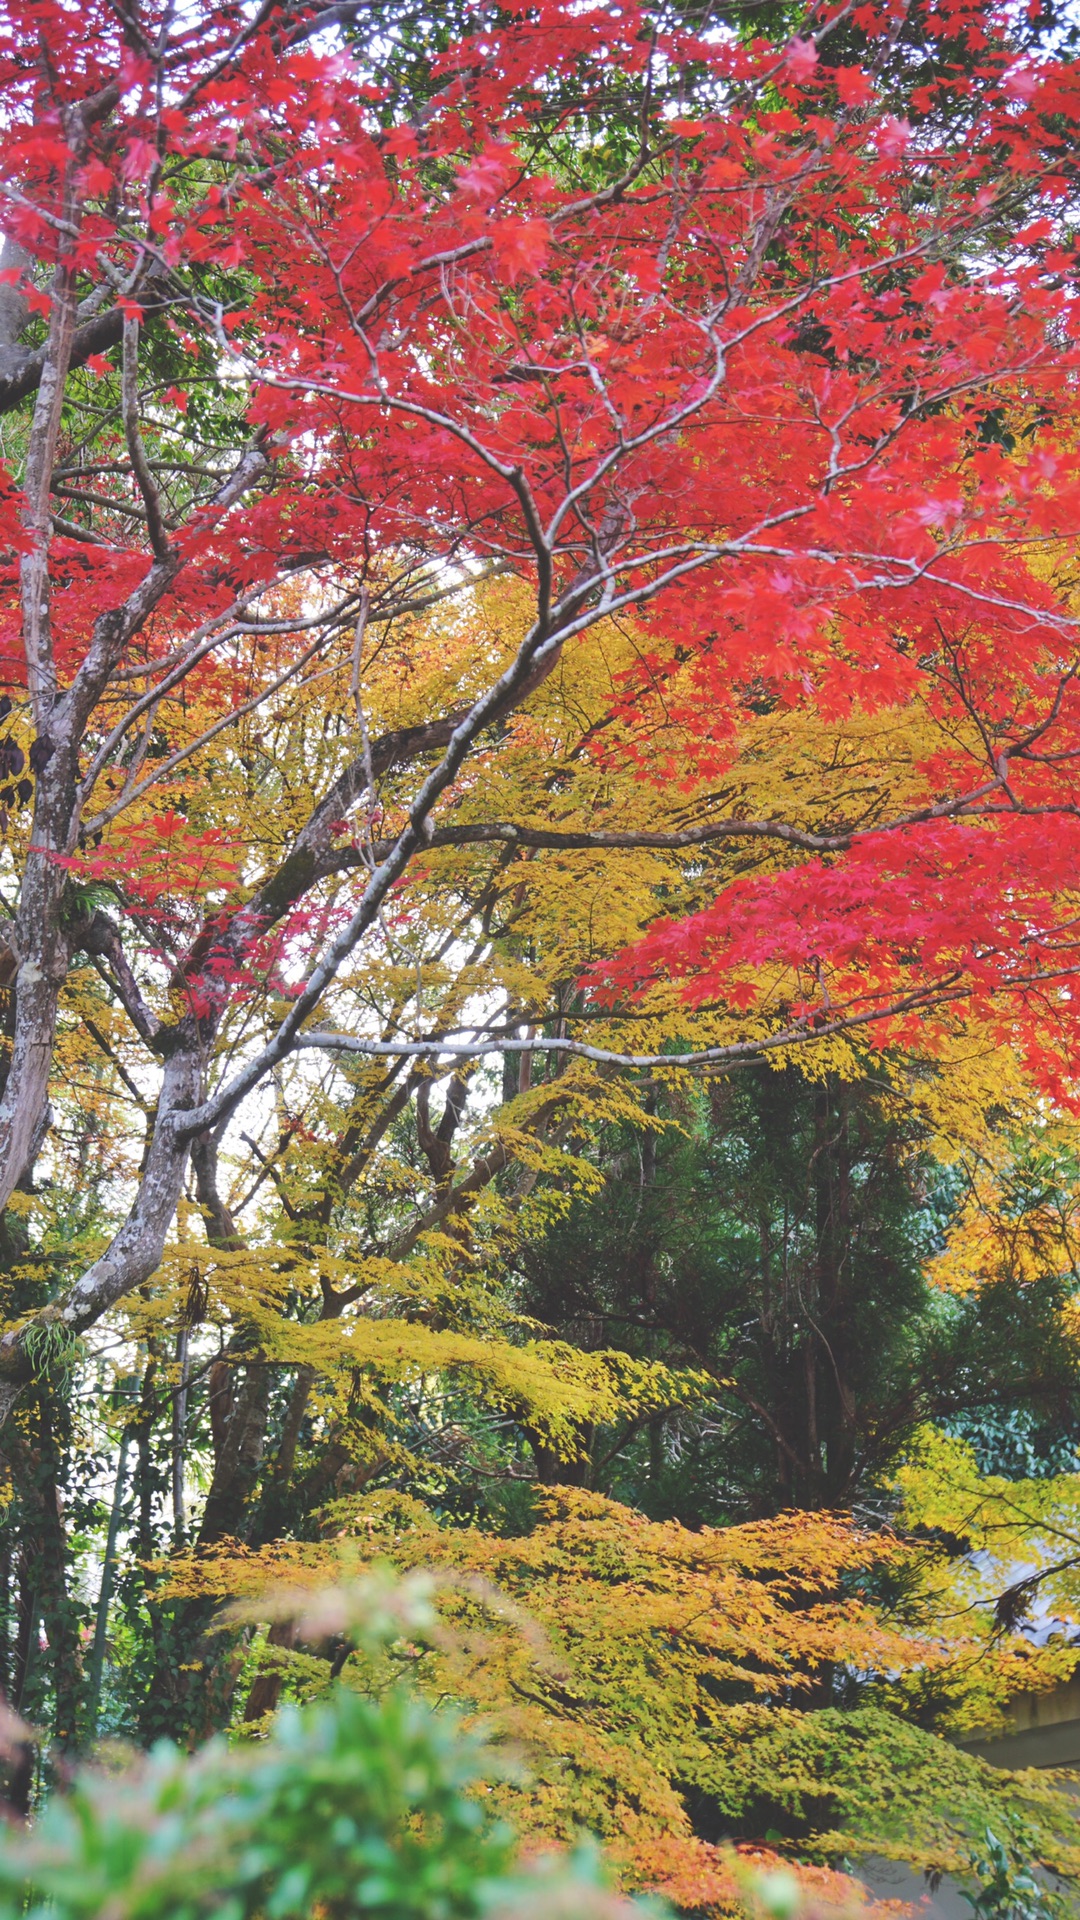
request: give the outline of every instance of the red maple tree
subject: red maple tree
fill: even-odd
[[[620,690],[622,716],[642,716],[644,766],[653,778],[724,767],[748,695],[815,708],[825,719],[920,699],[939,722],[926,806],[877,821],[808,834],[782,819],[710,818],[677,840],[774,839],[810,857],[782,874],[742,880],[692,919],[662,924],[633,952],[612,959],[599,985],[635,992],[659,967],[700,1004],[763,962],[787,967],[794,983],[772,1030],[692,1056],[717,1062],[854,1023],[902,1036],[904,1020],[944,1001],[1036,1010],[1031,1058],[1051,1085],[1046,1011],[1071,1030],[1075,968],[1077,631],[1062,558],[1080,523],[1075,252],[1070,228],[1080,78],[1038,50],[1020,51],[982,0],[923,9],[927,75],[896,112],[895,56],[908,22],[893,4],[822,8],[780,44],[645,8],[513,1],[471,14],[422,83],[382,68],[350,5],[265,3],[250,13],[213,0],[191,14],[133,0],[28,0],[1,27],[0,406],[18,422],[16,465],[3,484],[7,698],[29,709],[34,743],[0,745],[33,829],[11,927],[12,1045],[0,1104],[0,1201],[34,1162],[47,1105],[61,988],[77,955],[93,955],[160,1073],[156,1121],[131,1214],[108,1249],[51,1310],[78,1333],[156,1267],[193,1151],[205,1166],[219,1131],[297,1046],[324,1044],[316,1025],[326,991],[420,853],[486,835],[531,838],[501,818],[496,785],[489,822],[455,825],[454,787],[474,752],[584,633],[613,616],[634,616],[640,668]],[[75,886],[94,869],[94,847],[153,778],[162,782],[195,751],[188,734],[141,781],[132,743],[151,724],[167,734],[192,688],[221,700],[217,729],[274,688],[253,692],[255,650],[273,640],[285,679],[318,652],[360,646],[365,630],[504,570],[532,583],[533,613],[524,638],[478,693],[414,726],[367,740],[319,793],[286,858],[232,905],[207,907],[183,948],[163,944],[180,997],[167,1017],[140,975],[143,946]],[[334,871],[357,870],[349,914],[307,942],[303,978],[266,1041],[206,1083],[209,1040],[248,975]],[[360,860],[340,825],[367,809],[388,770],[413,771],[401,830],[370,839]],[[649,764],[644,735],[651,703],[678,672],[685,765]],[[331,1041],[443,1059],[506,1047],[506,1036]],[[0,1352],[5,1411],[32,1366],[25,1327]],[[648,834],[532,832],[531,845],[647,845]],[[229,850],[201,843],[186,854],[201,873]],[[297,612],[271,608],[271,588],[298,585]],[[152,866],[154,848],[134,840],[127,861]],[[571,1026],[555,1044],[590,1051]]]

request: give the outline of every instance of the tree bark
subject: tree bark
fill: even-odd
[[[109,1247],[59,1302],[43,1310],[34,1324],[54,1326],[73,1337],[91,1326],[118,1300],[151,1277],[159,1263],[182,1190],[188,1157],[187,1143],[177,1139],[176,1122],[198,1098],[201,1090],[200,1046],[194,1024],[190,1022],[182,1044],[175,1045],[165,1063],[157,1117],[141,1181],[130,1213]],[[25,1325],[10,1329],[0,1342],[0,1426],[6,1420],[34,1368]]]

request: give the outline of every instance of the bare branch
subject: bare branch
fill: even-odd
[[[138,318],[125,317],[123,331],[122,407],[125,434],[132,471],[144,503],[148,535],[156,558],[164,562],[170,557],[170,547],[162,513],[160,495],[146,456],[140,431],[138,405],[138,351],[140,327]]]

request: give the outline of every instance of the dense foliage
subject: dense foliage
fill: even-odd
[[[610,1131],[598,1146],[603,1188],[575,1195],[563,1217],[521,1250],[522,1298],[529,1310],[584,1349],[618,1342],[631,1352],[706,1370],[713,1384],[708,1407],[639,1421],[615,1449],[606,1437],[578,1465],[590,1481],[651,1512],[675,1514],[689,1524],[787,1507],[845,1507],[870,1497],[920,1425],[933,1420],[986,1438],[1005,1421],[1036,1439],[1053,1433],[1056,1464],[1073,1466],[1080,1418],[1075,1355],[1062,1340],[1062,1313],[1075,1286],[1071,1268],[1050,1258],[1023,1274],[982,1265],[977,1286],[946,1289],[942,1234],[955,1215],[949,1260],[960,1258],[962,1208],[972,1205],[963,1168],[934,1156],[931,1119],[879,1069],[872,1077],[807,1079],[790,1067],[747,1075],[713,1088],[709,1101],[669,1106],[663,1132]]]
[[[584,1920],[629,1920],[629,1908],[605,1895],[591,1861],[521,1867],[510,1830],[485,1809],[476,1789],[500,1771],[498,1757],[464,1733],[451,1714],[433,1712],[399,1685],[384,1689],[376,1700],[340,1687],[317,1709],[284,1711],[265,1744],[238,1750],[214,1741],[193,1760],[164,1741],[139,1765],[97,1774],[85,1770],[46,1808],[31,1836],[7,1834],[0,1843],[0,1912],[79,1920],[106,1912],[134,1920],[191,1920],[208,1913],[290,1920],[317,1910],[339,1920],[362,1915],[391,1920],[462,1920],[563,1911]],[[425,1624],[430,1609],[415,1588],[390,1595],[373,1586],[353,1598],[363,1604],[360,1638],[370,1653]]]
[[[109,1905],[108,1862],[144,1844],[178,1861],[211,1804],[237,1911],[342,1910],[343,1858],[312,1859],[308,1795],[340,1764],[343,1796],[387,1795],[380,1834],[449,1822],[416,1911],[469,1912],[507,1862],[418,1696],[447,1694],[526,1747],[533,1773],[491,1791],[538,1842],[599,1830],[627,1884],[717,1912],[741,1898],[726,1842],[787,1852],[814,1886],[866,1851],[963,1871],[993,1833],[986,1884],[1080,1875],[1066,1790],[994,1772],[948,1742],[1073,1672],[1080,1409],[1076,1019],[1080,716],[1074,553],[1080,515],[1075,206],[1080,87],[1067,24],[970,0],[832,5],[361,4],[11,0],[0,12],[0,654],[0,1286],[0,1688],[47,1738],[13,1747],[6,1793],[17,1816],[37,1809],[99,1739],[237,1742],[148,1762],[138,1827],[92,1782],[42,1818],[54,1904]],[[268,1593],[379,1559],[439,1568],[441,1626],[373,1656],[308,1638]],[[415,1746],[435,1799],[387,1767],[393,1743]],[[272,1724],[283,1693],[328,1702]],[[381,1692],[395,1663],[418,1693]]]
[[[925,1569],[894,1535],[856,1530],[841,1516],[789,1513],[776,1520],[692,1532],[673,1522],[649,1522],[597,1494],[561,1489],[539,1495],[528,1526],[511,1534],[437,1523],[419,1502],[394,1494],[338,1503],[328,1516],[329,1541],[285,1544],[257,1556],[228,1550],[173,1566],[175,1587],[252,1596],[249,1617],[278,1621],[252,1653],[244,1730],[255,1732],[280,1695],[320,1696],[330,1684],[335,1661],[312,1646],[264,1594],[268,1579],[287,1590],[325,1587],[346,1567],[389,1561],[397,1570],[438,1569],[438,1606],[449,1633],[414,1637],[390,1662],[435,1698],[455,1697],[531,1756],[527,1819],[535,1832],[566,1844],[583,1825],[600,1836],[631,1886],[659,1886],[682,1907],[726,1909],[739,1901],[729,1842],[788,1847],[803,1859],[829,1863],[868,1853],[962,1873],[989,1824],[1069,1881],[1079,1870],[1073,1797],[1054,1779],[1003,1774],[930,1732],[953,1719],[987,1719],[1002,1696],[1071,1670],[1072,1656],[1056,1648],[1041,1656],[1023,1644],[997,1651],[968,1608],[950,1623],[938,1589],[950,1568],[934,1559]],[[370,1688],[380,1676],[350,1662],[344,1682]],[[524,1817],[518,1789],[507,1795],[507,1810]]]

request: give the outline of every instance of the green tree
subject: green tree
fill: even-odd
[[[595,1435],[584,1478],[659,1515],[675,1511],[689,1523],[790,1506],[845,1506],[880,1483],[914,1429],[927,1419],[994,1424],[1008,1418],[1037,1433],[1052,1427],[1061,1446],[1080,1433],[1080,1367],[1060,1318],[1072,1276],[1047,1269],[1032,1282],[998,1274],[960,1300],[931,1285],[925,1276],[956,1197],[958,1176],[932,1159],[928,1121],[880,1077],[810,1079],[792,1068],[749,1072],[716,1086],[711,1095],[656,1113],[657,1131],[609,1132],[600,1155],[601,1191],[576,1197],[564,1218],[521,1253],[522,1305],[567,1339],[705,1368],[716,1381],[716,1402],[705,1411],[659,1413],[623,1433]]]

